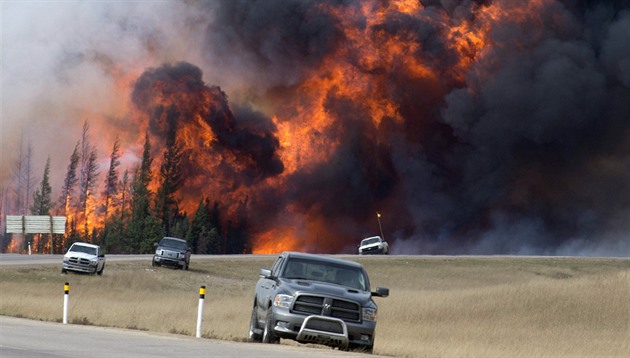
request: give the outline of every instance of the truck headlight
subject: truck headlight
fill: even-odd
[[[179,253],[179,258],[185,258],[186,254],[187,253]]]
[[[363,308],[362,311],[362,317],[364,321],[371,321],[376,322],[377,318],[377,309],[369,308]]]
[[[273,305],[277,307],[281,307],[289,309],[290,308],[293,301],[293,296],[284,294],[277,294],[274,299]]]
[[[161,250],[159,249],[157,249],[155,253],[156,255],[160,256],[161,254]]]

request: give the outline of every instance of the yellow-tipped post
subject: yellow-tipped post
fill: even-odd
[[[200,338],[202,333],[203,315],[203,306],[204,304],[206,287],[205,286],[201,286],[199,290],[199,296],[198,315],[197,319],[196,336],[198,338]]]
[[[64,296],[63,315],[63,324],[67,324],[68,322],[68,311],[69,295],[69,291],[70,287],[68,282],[65,282],[64,287]]]

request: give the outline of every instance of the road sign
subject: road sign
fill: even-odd
[[[6,215],[6,233],[20,233],[24,234],[39,233],[65,234],[66,218],[65,216],[32,216]]]

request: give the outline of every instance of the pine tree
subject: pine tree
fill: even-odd
[[[120,147],[120,141],[118,137],[116,137],[110,157],[110,165],[105,182],[105,188],[103,192],[104,200],[104,213],[106,222],[110,212],[110,211],[118,194],[118,167],[120,164],[120,155],[119,151]]]
[[[118,137],[116,137],[110,157],[110,166],[105,181],[105,188],[103,192],[104,199],[103,210],[104,223],[102,233],[100,240],[101,245],[105,247],[110,233],[110,220],[109,216],[110,212],[115,206],[118,193],[118,167],[120,164],[120,155],[119,150],[120,142]]]
[[[152,178],[151,169],[152,159],[150,153],[151,147],[148,132],[145,135],[145,141],[142,160],[140,167],[136,170],[132,185],[132,189],[133,195],[131,205],[131,219],[128,231],[129,241],[131,252],[135,253],[144,252],[147,246],[145,241],[150,240],[155,240],[156,238],[147,237],[150,231],[155,231],[152,226],[155,222],[151,216],[150,207],[151,192],[148,187]]]
[[[186,235],[186,241],[190,244],[192,252],[198,254],[207,254],[207,249],[208,219],[207,207],[204,205],[204,201],[203,197],[200,201],[193,220]]]
[[[230,222],[228,225],[228,238],[229,238],[227,250],[227,254],[238,254],[249,253],[251,250],[248,245],[249,237],[249,224],[247,207],[248,205],[248,198],[240,203],[237,213],[237,222],[235,223]]]
[[[52,202],[51,198],[52,190],[49,179],[50,169],[50,156],[49,156],[46,163],[42,180],[39,187],[33,196],[33,204],[31,208],[31,213],[34,215],[49,215],[52,208]]]
[[[209,226],[211,229],[211,238],[208,243],[207,253],[212,254],[219,254],[227,252],[227,246],[223,239],[225,236],[223,232],[223,227],[221,222],[221,218],[219,204],[218,200],[214,202],[211,208],[210,205],[210,200],[207,199],[205,204],[207,212],[209,213]]]
[[[160,185],[157,191],[155,204],[157,216],[162,220],[165,234],[169,236],[173,235],[173,228],[176,224],[176,220],[179,215],[178,203],[176,199],[175,195],[180,188],[182,183],[181,172],[181,151],[176,139],[177,129],[177,120],[179,116],[174,106],[171,106],[168,113],[167,118],[169,127],[168,128],[166,143],[166,149],[163,156],[163,161],[160,170]]]
[[[49,181],[50,165],[50,157],[48,157],[44,171],[43,177],[39,187],[33,195],[33,203],[30,210],[32,215],[50,215],[50,211],[52,207],[52,201],[51,197],[52,189]],[[34,236],[33,245],[35,252],[43,252],[44,246],[43,234],[38,234]]]
[[[79,187],[80,189],[77,206],[75,207],[76,213],[75,217],[78,223],[82,225],[83,233],[83,237],[86,241],[90,241],[89,238],[90,223],[92,219],[94,191],[98,174],[97,155],[96,148],[91,144],[89,132],[89,123],[86,119],[83,126],[82,136],[80,142],[80,154]]]
[[[127,207],[130,200],[131,195],[131,191],[129,174],[128,170],[125,170],[123,177],[119,184],[120,191],[121,197],[119,216],[120,220],[120,229],[118,233],[120,240],[123,240],[124,233],[124,229],[127,222],[128,211]]]
[[[70,157],[70,163],[68,166],[66,174],[62,188],[62,192],[59,201],[59,207],[61,215],[67,215],[69,208],[70,202],[74,194],[74,188],[78,180],[76,173],[77,168],[79,160],[79,153],[78,151],[79,145],[78,141]]]
[[[74,195],[75,185],[77,184],[78,180],[76,172],[79,161],[79,144],[78,141],[70,157],[70,162],[68,166],[62,189],[61,197],[59,199],[59,211],[61,216],[68,216],[70,205]],[[53,250],[55,252],[61,252],[66,245],[71,235],[70,233],[75,227],[73,217],[66,221],[66,237],[59,242],[55,242]]]
[[[81,209],[83,220],[83,237],[86,238],[86,241],[90,242],[89,236],[90,224],[92,220],[94,204],[94,195],[97,177],[99,173],[98,170],[96,147],[93,147],[89,154],[89,157],[86,165],[84,181],[82,188],[82,201],[80,209]]]

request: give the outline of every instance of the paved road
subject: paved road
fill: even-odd
[[[14,254],[0,254],[0,266],[13,265],[52,264],[58,264],[60,265],[63,259],[63,255],[50,255],[42,254],[44,255],[36,254],[32,255]],[[124,261],[145,260],[150,260],[152,255],[107,255],[106,257],[107,261],[113,262]]]
[[[78,325],[64,325],[60,323],[45,322],[0,316],[0,358],[52,358],[56,357],[73,358],[98,357],[152,358],[197,357],[294,357],[317,358],[346,357],[369,357],[365,354],[342,352],[337,350],[281,345],[273,345],[249,343],[243,343],[186,337],[179,335],[162,334],[130,330]]]
[[[51,264],[61,264],[63,255],[57,254],[56,255],[42,254],[27,255],[23,254],[0,254],[0,266],[15,265]],[[106,255],[107,262],[115,262],[128,261],[145,260],[150,262],[152,254],[146,254],[142,255]],[[222,257],[229,257],[232,259],[246,259],[251,258],[251,255],[194,255],[195,261],[200,260],[212,259]],[[258,257],[271,255],[257,255]]]

